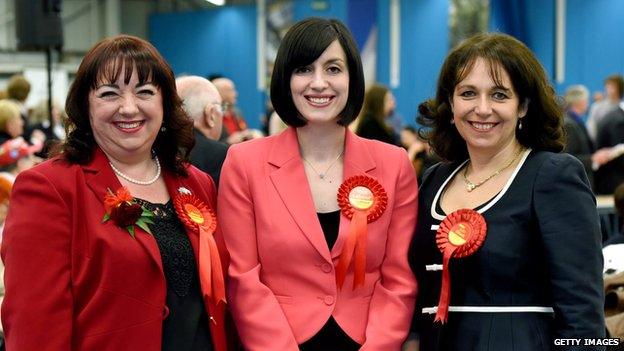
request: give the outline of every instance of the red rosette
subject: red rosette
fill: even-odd
[[[179,194],[174,199],[174,207],[179,218],[187,229],[199,235],[199,273],[202,290],[206,292],[207,297],[216,304],[220,302],[226,303],[224,278],[219,251],[214,236],[217,225],[216,215],[212,209],[197,197],[189,194]]]
[[[346,275],[347,269],[353,259],[354,265],[354,274],[353,289],[364,284],[365,279],[366,259],[367,224],[374,221],[380,217],[387,207],[388,196],[386,192],[378,181],[370,176],[362,175],[357,175],[348,178],[341,185],[338,191],[337,198],[342,214],[351,221],[347,238],[336,267],[336,278],[338,287],[342,288]]]
[[[469,256],[475,253],[482,245],[485,239],[487,230],[487,225],[483,216],[476,211],[469,209],[460,209],[448,215],[439,226],[436,235],[436,242],[439,249],[443,255],[443,272],[441,292],[437,311],[435,321],[444,324],[447,320],[450,301],[450,280],[449,263],[451,258],[460,258]]]

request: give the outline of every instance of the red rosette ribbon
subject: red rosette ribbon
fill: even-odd
[[[442,284],[437,312],[435,318],[436,322],[446,323],[448,316],[448,312],[450,301],[450,290],[451,284],[450,279],[449,264],[451,257],[460,258],[469,256],[475,253],[482,245],[486,237],[487,227],[484,217],[476,211],[469,209],[460,209],[448,215],[439,226],[436,235],[436,242],[439,249],[443,255],[443,261]]]
[[[194,195],[186,194],[178,194],[174,200],[174,206],[179,218],[188,230],[198,233],[199,237],[199,275],[201,285],[207,296],[216,304],[220,302],[226,303],[224,277],[218,248],[214,236],[217,225],[216,214],[206,204]]]
[[[338,287],[342,288],[349,265],[353,260],[354,273],[353,289],[363,285],[365,281],[367,233],[367,224],[379,218],[386,208],[388,199],[386,192],[378,181],[371,177],[363,175],[356,175],[345,180],[341,185],[338,191],[337,199],[343,215],[351,220],[347,239],[341,253],[339,261],[336,267],[336,278]]]

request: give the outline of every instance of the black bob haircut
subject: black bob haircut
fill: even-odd
[[[313,17],[297,22],[287,33],[282,41],[278,51],[271,80],[270,95],[274,109],[284,122],[293,127],[303,127],[307,122],[294,105],[290,87],[291,75],[295,69],[311,64],[324,52],[331,43],[337,40],[340,44],[345,53],[347,67],[349,75],[349,90],[348,99],[345,107],[339,114],[338,124],[346,126],[356,118],[362,106],[364,95],[364,78],[361,60],[357,46],[349,30],[338,20]]]

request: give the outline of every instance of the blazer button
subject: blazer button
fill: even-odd
[[[163,320],[167,318],[169,314],[169,312],[170,312],[168,307],[166,306],[164,306],[163,313]]]
[[[330,273],[332,270],[332,266],[328,263],[323,263],[321,266],[321,270],[326,273]]]
[[[329,295],[328,295],[324,297],[324,303],[329,306],[330,304],[331,306],[334,302],[334,297]]]

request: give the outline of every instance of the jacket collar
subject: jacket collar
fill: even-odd
[[[312,196],[305,173],[302,159],[300,154],[296,129],[291,127],[275,137],[268,156],[268,163],[276,168],[269,174],[272,182],[281,199],[285,204],[298,226],[317,251],[330,262],[332,257],[337,257],[341,251],[348,229],[349,221],[341,216],[339,232],[339,236],[330,254],[317,215]],[[355,175],[368,173],[376,168],[376,164],[364,140],[346,128],[345,137],[343,180]]]
[[[96,148],[91,162],[82,166],[85,176],[87,185],[94,193],[98,200],[103,204],[105,195],[109,189],[114,192],[122,186],[109,164],[109,160],[101,149],[97,147]],[[159,248],[153,236],[139,228],[135,226],[135,238],[144,248],[148,254],[161,271],[163,270],[161,257]],[[170,198],[173,199],[179,192],[179,188],[185,186],[185,182],[163,167],[162,173]],[[115,230],[123,231],[125,235],[129,235],[125,229],[119,228],[115,228]]]

